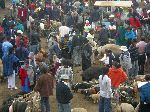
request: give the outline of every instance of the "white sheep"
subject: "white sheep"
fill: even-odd
[[[131,104],[125,103],[117,104],[113,103],[111,104],[112,106],[112,112],[135,112],[134,108]]]
[[[121,112],[135,112],[134,108],[131,104],[125,103],[121,103],[120,108],[121,108]]]
[[[98,47],[97,49],[98,53],[102,55],[105,54],[105,50],[108,49],[109,49],[115,54],[120,54],[121,53],[120,46],[115,44],[106,44],[106,45]]]
[[[87,112],[87,110],[83,108],[75,108],[70,110],[72,111],[70,112]]]

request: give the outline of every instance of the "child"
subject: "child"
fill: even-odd
[[[24,64],[20,69],[20,74],[21,84],[22,88],[21,86],[21,90],[23,93],[27,93],[30,92],[33,84],[34,84],[34,79],[33,81],[34,77],[34,74],[32,66],[29,66],[29,62],[27,59],[24,63]]]

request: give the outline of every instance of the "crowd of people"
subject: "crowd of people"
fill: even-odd
[[[149,72],[150,68],[150,3],[148,0],[139,2],[140,1],[132,0],[133,4],[130,8],[114,7],[98,7],[88,3],[88,1],[71,0],[57,1],[41,1],[37,0],[27,1],[12,0],[9,11],[9,14],[5,15],[2,21],[0,21],[0,55],[3,65],[3,75],[4,79],[8,79],[8,90],[18,89],[16,86],[16,76],[18,76],[21,81],[21,92],[25,94],[32,91],[39,92],[41,96],[41,112],[50,112],[49,96],[53,94],[53,90],[56,84],[56,97],[58,104],[58,112],[71,112],[71,107],[70,103],[73,96],[71,88],[74,82],[73,78],[75,74],[72,69],[77,66],[82,66],[82,70],[85,71],[97,62],[96,58],[100,56],[97,48],[112,43],[120,46],[121,53],[116,55],[109,49],[105,49],[104,57],[98,60],[103,64],[102,73],[99,77],[100,97],[99,108],[99,112],[111,112],[111,103],[112,91],[116,91],[122,83],[129,83],[129,81],[134,79],[137,75],[144,75]],[[150,95],[149,97],[150,88],[149,84],[150,76],[146,74],[144,85],[139,88],[140,96],[140,107],[139,112],[150,112]],[[48,51],[47,55],[41,46],[41,41],[44,37],[47,41]],[[0,7],[5,8],[5,0],[0,0]],[[87,81],[85,77],[82,76],[82,81]],[[54,24],[55,21],[56,27]]]

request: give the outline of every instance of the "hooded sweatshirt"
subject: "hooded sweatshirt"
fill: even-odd
[[[120,84],[124,83],[128,78],[126,74],[123,70],[122,68],[114,69],[116,68],[110,68],[109,71],[108,75],[111,80],[111,84],[113,86],[111,87],[118,88]]]

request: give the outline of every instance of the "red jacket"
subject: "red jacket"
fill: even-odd
[[[26,22],[28,14],[28,9],[26,8],[19,8],[18,11],[18,16],[22,22]]]
[[[23,39],[24,43],[24,47],[27,48],[28,47],[28,43],[29,43],[28,37],[24,36],[23,38],[25,39]],[[15,41],[16,43],[16,47],[20,47],[20,38],[21,37],[17,36]]]
[[[0,27],[0,33],[3,33],[4,31],[3,27],[1,25]]]
[[[26,79],[28,75],[27,76],[27,72],[24,68],[20,68],[20,74],[19,74],[21,81],[21,85],[24,86],[25,84],[25,79]],[[30,83],[27,84],[30,85]]]
[[[30,11],[31,10],[35,10],[36,6],[34,3],[30,3],[29,6]]]
[[[126,74],[123,70],[122,68],[114,69],[116,68],[110,68],[109,71],[108,75],[111,80],[112,87],[117,88],[118,88],[120,84],[124,83],[128,78]]]
[[[140,26],[141,28],[141,24],[140,22],[136,17],[136,20],[133,19],[135,18],[129,18],[130,24],[132,27],[136,27],[137,30]]]

